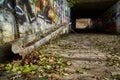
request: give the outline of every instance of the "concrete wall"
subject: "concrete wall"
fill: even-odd
[[[118,32],[120,33],[120,1],[116,4],[117,8],[116,19],[117,31]]]
[[[98,18],[94,19],[92,19],[95,27],[98,29],[103,31],[114,32],[120,33],[120,2],[119,0],[116,4],[111,7]]]
[[[44,0],[45,2],[41,2],[38,0],[39,1],[35,3],[31,2],[29,3],[32,13],[35,17],[35,20],[31,21],[29,19],[29,14],[26,7],[29,7],[25,5],[25,8],[22,8],[24,12],[24,17],[20,17],[25,19],[24,23],[23,20],[21,24],[20,19],[16,14],[13,13],[16,13],[12,11],[8,14],[6,14],[7,16],[11,16],[9,20],[6,21],[5,16],[1,16],[4,15],[3,11],[0,12],[0,17],[2,20],[0,22],[0,42],[1,46],[7,43],[11,42],[13,47],[12,48],[12,49],[14,53],[19,53],[23,51],[27,48],[23,46],[25,42],[31,43],[32,42],[34,43],[30,45],[26,47],[28,47],[35,44],[36,38],[39,40],[36,41],[38,41],[42,39],[42,38],[39,39],[37,37],[44,36],[44,37],[57,31],[57,33],[56,34],[60,31],[63,33],[64,33],[68,32],[70,28],[69,24],[70,20],[70,9],[67,5],[67,1],[65,0]],[[40,13],[43,17],[44,15],[44,18],[39,17],[38,14]],[[23,42],[21,44],[21,46],[16,44],[18,43],[19,45],[19,42]],[[37,47],[34,48],[40,47],[39,46],[37,43]],[[48,4],[46,5],[44,5],[44,3]],[[52,35],[53,36],[49,38],[51,38],[54,36]],[[39,6],[42,5],[42,7]],[[49,40],[48,38],[47,42]],[[15,20],[14,18],[15,16]],[[49,1],[51,2],[48,2]],[[48,35],[45,35],[46,34]],[[21,41],[22,40],[24,41]]]
[[[50,13],[54,13],[52,15],[54,16],[50,17],[48,16],[51,14],[47,13],[47,15],[44,10],[42,13],[41,12],[41,10],[38,10],[39,8],[39,6],[36,6],[36,7],[33,5],[31,5],[32,9],[33,12],[36,17],[36,20],[31,23],[28,19],[27,13],[26,15],[25,13],[27,21],[22,24],[23,25],[19,24],[19,31],[20,37],[22,37],[26,35],[32,34],[41,31],[39,30],[44,30],[51,27],[51,28],[56,25],[65,23],[69,23],[70,9],[71,8],[68,8],[66,0],[58,0],[60,1],[55,0],[57,1],[51,0],[50,1],[52,5],[52,8]],[[46,16],[43,18],[38,17],[38,14],[41,13],[42,16]],[[46,20],[48,17],[49,19],[52,23],[47,22]],[[38,3],[40,2],[36,2],[36,4]],[[36,12],[37,10],[39,11],[37,12]],[[48,1],[50,0],[45,0]],[[42,4],[44,4],[43,2]]]
[[[15,40],[15,33],[16,35],[15,30],[15,26],[16,28],[15,24],[16,22],[14,17],[13,14],[12,14],[8,11],[0,10],[0,46],[5,43],[10,42],[14,40]]]

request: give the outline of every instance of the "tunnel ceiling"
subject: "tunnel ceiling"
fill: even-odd
[[[114,4],[118,1],[120,0],[79,0],[79,3],[75,5],[72,9],[73,16],[74,15],[76,15],[76,18],[81,18],[92,17],[96,17],[100,15],[100,14],[104,12]]]

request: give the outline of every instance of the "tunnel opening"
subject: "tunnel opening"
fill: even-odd
[[[89,1],[91,0],[86,1],[82,0],[80,2],[73,7],[71,9],[71,17],[72,27],[72,31],[79,32],[83,32],[87,31],[92,32],[98,32],[113,33],[120,33],[120,21],[119,23],[120,19],[120,1],[118,0],[95,0]]]
[[[76,19],[76,29],[86,29],[90,28],[91,21],[90,23],[91,19],[89,18],[79,18],[81,19]]]
[[[99,32],[102,33],[100,32],[104,33],[105,33],[105,32],[103,28],[98,26],[96,27],[94,20],[94,18],[77,18],[75,21],[74,31],[79,33],[84,32],[94,32],[92,33],[97,32]]]

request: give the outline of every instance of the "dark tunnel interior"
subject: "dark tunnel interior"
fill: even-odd
[[[77,4],[73,7],[71,9],[71,15],[72,29],[75,31],[79,31],[82,29],[77,29],[76,26],[77,19],[92,19],[90,20],[98,18],[110,8],[117,2],[120,0],[85,0],[87,1],[83,0],[80,0],[78,4]],[[87,29],[89,28],[84,28]]]

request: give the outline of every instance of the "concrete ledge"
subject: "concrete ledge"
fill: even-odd
[[[12,44],[12,49],[13,53],[18,54],[24,53],[28,54],[29,53],[35,49],[49,41],[50,39],[54,38],[59,35],[62,34],[67,33],[68,32],[70,28],[69,29],[69,25],[63,25],[65,26],[61,26],[60,28],[53,32],[50,32],[52,33],[39,40],[33,44],[29,46],[22,46],[24,45],[24,41],[26,37],[22,38],[21,38],[17,41]],[[31,36],[35,36],[36,35],[29,35]],[[41,35],[40,33],[39,35]],[[27,35],[27,37],[28,37],[28,36]],[[37,37],[38,36],[36,36],[36,37]]]

